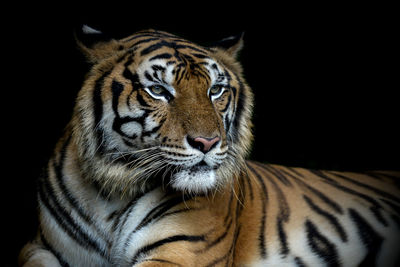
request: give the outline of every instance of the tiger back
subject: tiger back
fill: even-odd
[[[235,58],[243,44],[242,35],[225,39],[211,47],[203,47],[169,33],[152,30],[142,31],[120,40],[103,40],[100,32],[84,25],[78,44],[92,66],[78,95],[72,119],[47,166],[47,174],[39,179],[38,196],[40,224],[37,237],[23,248],[20,255],[20,265],[29,266],[279,266],[357,266],[361,265],[394,266],[398,263],[400,215],[398,173],[374,172],[361,174],[321,171],[262,164],[245,160],[252,141],[251,118],[253,95],[242,74],[242,68]]]

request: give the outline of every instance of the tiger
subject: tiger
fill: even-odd
[[[243,70],[238,58],[244,42],[243,34],[226,38],[209,46],[200,45],[170,33],[156,30],[143,30],[121,39],[111,38],[85,24],[76,35],[77,44],[91,67],[78,94],[72,116],[48,163],[45,174],[38,179],[37,193],[39,226],[36,237],[22,248],[19,257],[19,266],[298,266],[399,266],[400,238],[400,222],[399,173],[394,171],[344,172],[290,167],[247,160],[253,139],[251,121],[254,97],[251,89],[244,79]]]

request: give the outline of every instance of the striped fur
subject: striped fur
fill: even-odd
[[[40,223],[37,238],[25,246],[20,254],[20,265],[29,266],[358,266],[394,266],[398,264],[400,225],[399,173],[379,172],[357,173],[311,170],[244,161],[252,140],[250,121],[253,95],[242,76],[242,70],[235,57],[242,45],[241,37],[225,39],[215,47],[205,48],[168,33],[150,30],[140,32],[120,40],[110,40],[89,46],[79,43],[82,50],[93,65],[78,96],[73,117],[48,164],[47,175],[39,179],[38,188],[39,215]],[[197,137],[216,141],[207,151]],[[84,29],[86,34],[99,35],[100,31]]]

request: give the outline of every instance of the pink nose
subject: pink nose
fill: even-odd
[[[204,153],[206,153],[212,149],[217,144],[220,139],[219,137],[209,138],[202,137],[198,137],[194,138],[194,139],[189,136],[187,136],[187,139],[190,146],[203,152]]]

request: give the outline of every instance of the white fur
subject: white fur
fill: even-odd
[[[121,130],[126,134],[129,136],[135,135],[140,136],[142,132],[142,125],[137,122],[133,121],[131,122],[125,123],[121,126]]]
[[[205,192],[206,191],[213,188],[216,184],[216,178],[215,171],[206,167],[205,167],[197,171],[193,171],[190,169],[185,169],[179,172],[174,175],[171,183],[172,187],[173,187],[181,191],[193,193]]]
[[[102,32],[93,28],[88,26],[89,25],[83,25],[82,28],[82,32],[86,34],[102,34]]]

